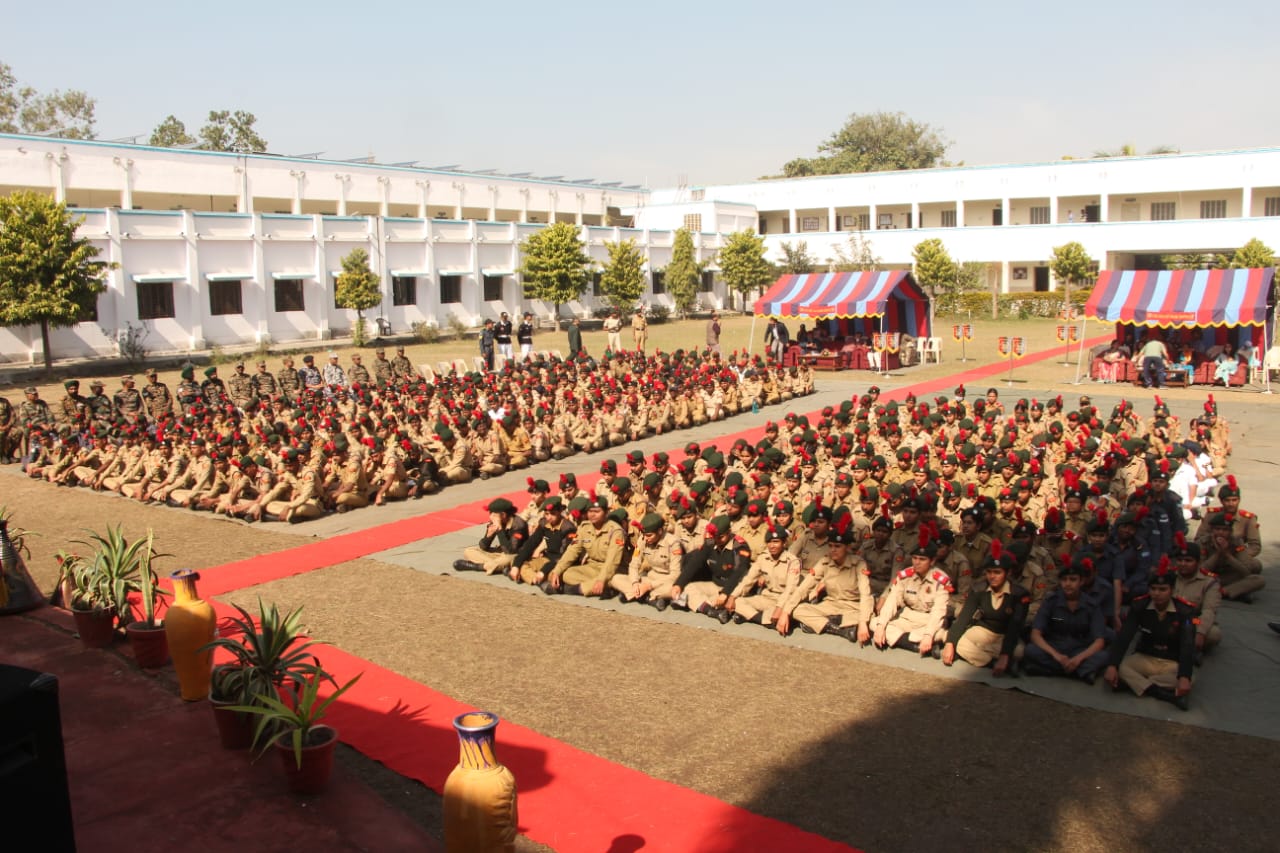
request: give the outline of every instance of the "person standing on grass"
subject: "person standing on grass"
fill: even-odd
[[[534,331],[533,314],[526,311],[523,316],[523,320],[517,329],[517,341],[520,346],[520,357],[522,361],[530,359],[533,353],[533,337]]]
[[[645,352],[647,337],[647,320],[643,306],[636,308],[631,323],[636,351],[642,354]]]
[[[622,351],[621,340],[621,333],[622,323],[618,310],[613,310],[605,320],[603,326],[604,330],[607,335],[607,347],[611,352],[618,353]]]
[[[496,335],[494,322],[491,318],[484,321],[483,329],[479,341],[480,351],[487,370],[492,371],[494,366]]]
[[[706,331],[706,347],[712,353],[721,355],[720,342],[721,326],[718,312],[713,310],[707,324]]]
[[[571,360],[583,351],[583,343],[581,331],[578,318],[575,317],[571,319],[567,332],[568,348],[569,349],[568,358]]]
[[[512,341],[513,326],[506,311],[500,313],[500,318],[494,327],[495,338],[499,354],[509,361],[513,356]]]

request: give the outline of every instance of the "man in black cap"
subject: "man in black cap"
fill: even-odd
[[[494,366],[496,334],[494,321],[489,318],[485,318],[482,331],[479,340],[480,351],[487,370],[492,371]]]
[[[1172,703],[1181,710],[1187,710],[1192,683],[1195,643],[1194,609],[1173,597],[1174,572],[1164,567],[1151,576],[1148,594],[1134,599],[1120,632],[1110,646],[1108,664],[1103,678],[1116,690],[1122,681],[1138,696],[1147,695]],[[1128,651],[1136,636],[1137,642],[1133,652]]]
[[[526,522],[517,515],[515,506],[507,498],[497,498],[488,503],[489,523],[477,546],[470,546],[464,550],[463,558],[454,562],[454,569],[460,571],[483,571],[489,575],[504,571],[514,563],[517,553],[529,537],[529,530]]]
[[[1197,617],[1195,642],[1197,659],[1221,641],[1221,630],[1218,624],[1217,615],[1222,599],[1220,580],[1215,573],[1201,567],[1201,546],[1196,542],[1189,542],[1180,537],[1173,556],[1173,563],[1176,571],[1174,597],[1190,604],[1195,608]]]
[[[1025,650],[1022,666],[1026,674],[1049,676],[1066,675],[1092,684],[1107,663],[1106,642],[1107,621],[1101,609],[1090,605],[1081,595],[1084,570],[1078,562],[1072,561],[1058,571],[1058,587],[1045,598],[1033,622],[1030,638]]]
[[[323,394],[324,386],[324,379],[322,373],[315,365],[314,355],[308,354],[303,356],[303,367],[298,370],[301,393],[308,393],[319,396]]]
[[[179,406],[179,413],[184,415],[189,414],[197,407],[203,398],[201,386],[194,379],[194,367],[189,364],[183,367],[180,372],[180,381],[177,387],[176,395]]]
[[[533,340],[534,330],[533,313],[526,311],[523,315],[522,321],[517,329],[516,335],[520,348],[520,358],[522,362],[531,358],[533,354]]]
[[[494,324],[493,331],[499,354],[509,361],[513,358],[512,341],[513,325],[507,312],[502,311],[498,322]]]

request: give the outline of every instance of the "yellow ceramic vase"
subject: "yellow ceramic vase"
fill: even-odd
[[[517,831],[517,794],[514,774],[497,760],[494,750],[494,734],[499,718],[490,712],[476,711],[458,716],[453,721],[460,743],[460,762],[447,779],[444,789],[444,835],[446,850],[450,853],[510,853],[514,851]]]
[[[216,617],[212,606],[198,597],[196,587],[197,573],[188,568],[171,573],[170,577],[174,585],[174,600],[166,612],[164,622],[170,654],[179,680],[181,697],[189,702],[206,698],[209,694],[213,651],[200,651],[201,647],[215,639]]]

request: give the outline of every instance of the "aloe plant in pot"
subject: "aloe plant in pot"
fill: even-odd
[[[271,747],[280,757],[290,790],[298,793],[319,794],[326,788],[332,772],[333,756],[338,740],[338,729],[321,723],[330,705],[357,682],[363,674],[358,674],[322,700],[319,696],[320,683],[326,680],[337,683],[317,662],[305,677],[303,687],[295,696],[292,705],[272,696],[259,696],[256,704],[233,706],[233,710],[259,717],[254,734],[254,743],[264,752]]]
[[[108,528],[105,535],[90,531],[88,540],[76,540],[77,544],[93,549],[91,558],[74,557],[63,562],[63,574],[71,578],[72,598],[70,605],[83,643],[89,648],[100,648],[111,644],[116,634],[117,620],[123,628],[131,612],[130,595],[141,592],[140,568],[144,553],[151,555],[151,539],[128,542],[121,524]]]
[[[295,700],[303,689],[317,661],[309,650],[315,643],[306,639],[301,620],[301,607],[282,613],[275,604],[267,605],[259,598],[257,617],[238,605],[234,605],[239,614],[228,619],[230,630],[204,647],[231,659],[217,664],[212,673],[210,699],[223,747],[230,749],[247,749],[252,741],[252,720],[244,713],[232,710],[232,706],[256,705],[262,696]]]
[[[168,594],[157,585],[157,578],[152,566],[153,559],[163,556],[154,550],[154,532],[149,528],[145,545],[137,551],[139,599],[136,606],[132,608],[140,618],[126,625],[126,632],[137,664],[143,668],[158,668],[167,663],[169,656],[167,639],[163,622],[158,622],[156,616],[158,603]]]

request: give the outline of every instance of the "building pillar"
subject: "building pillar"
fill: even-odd
[[[828,227],[827,231],[831,232],[835,232],[839,230],[839,224],[837,220],[836,208],[833,205],[828,208]]]
[[[267,341],[270,336],[269,322],[271,309],[270,304],[272,286],[266,270],[263,221],[260,213],[254,213],[252,217],[251,231],[252,247],[253,278],[258,287],[258,309],[256,338],[258,343]],[[243,281],[241,287],[246,286]]]
[[[1010,217],[1010,201],[1007,197],[1001,199],[1001,222],[1003,226],[1007,226],[1011,224]]]
[[[51,152],[46,152],[45,156],[56,172],[54,177],[55,201],[59,203],[66,203],[66,186],[64,165],[69,158],[68,154],[64,151],[58,154]]]
[[[247,159],[242,158],[240,165],[237,165],[234,170],[238,177],[237,182],[239,186],[237,202],[237,211],[241,213],[253,213],[247,166]]]
[[[797,211],[792,207],[789,211],[789,224],[788,233],[793,234],[798,233],[797,224]]]
[[[1059,201],[1057,195],[1049,197],[1049,224],[1054,225],[1058,224],[1058,209]]]
[[[873,203],[869,205],[869,230],[874,231],[878,230],[878,210],[876,204]]]
[[[418,212],[419,218],[426,220],[430,218],[428,209],[429,201],[430,181],[426,180],[418,180],[414,182],[419,188],[420,195]]]
[[[497,221],[497,203],[499,188],[495,185],[488,185],[488,189],[490,193],[490,202],[487,219],[491,222]]]
[[[956,227],[964,227],[965,223],[965,203],[963,199],[956,200]]]
[[[119,157],[114,157],[113,162],[122,169],[124,177],[124,182],[121,191],[121,196],[120,207],[125,210],[131,210],[133,206],[132,193],[132,167],[134,163],[133,159],[123,159]]]
[[[291,207],[291,211],[293,215],[302,215],[302,199],[306,174],[305,170],[291,170],[289,175],[295,179],[295,189]]]
[[[389,215],[390,177],[385,176],[378,176],[377,180],[380,186],[380,216],[385,217]]]
[[[918,201],[913,201],[911,204],[911,220],[913,229],[921,229],[920,214],[920,207]]]
[[[189,305],[190,321],[188,326],[190,330],[190,350],[203,350],[206,344],[203,334],[203,322],[209,309],[208,300],[204,298],[206,291],[202,281],[199,266],[194,211],[188,209],[182,211],[185,264],[189,297]]]
[[[528,222],[529,208],[530,189],[526,187],[519,190],[521,197],[521,206],[520,223],[524,224]]]
[[[337,209],[337,216],[347,216],[347,183],[349,179],[349,174],[335,174],[334,177],[339,186],[339,195]]]
[[[575,224],[580,227],[583,227],[585,197],[585,193],[576,193],[577,209],[575,216]]]
[[[1109,210],[1109,196],[1105,193],[1100,194],[1100,201],[1099,205],[1100,209],[1100,214],[1099,221],[1105,223],[1110,221]]]
[[[554,224],[556,221],[558,202],[558,191],[553,189],[548,192],[549,201],[548,224]]]
[[[1247,218],[1252,217],[1252,198],[1253,188],[1250,186],[1244,186],[1242,189],[1242,201],[1241,218]]]
[[[321,296],[321,301],[317,322],[317,339],[326,341],[332,337],[330,325],[330,314],[332,309],[334,294],[330,287],[330,268],[341,268],[341,258],[336,259],[332,265],[328,262],[325,236],[323,224],[324,220],[323,215],[318,214],[313,217],[316,253],[315,265],[316,271],[316,279]],[[345,189],[342,204],[345,211]],[[336,280],[331,287],[336,289]]]
[[[1000,261],[1000,293],[1006,294],[1010,293],[1011,264],[1008,260]]]
[[[454,182],[451,186],[457,193],[457,201],[455,207],[455,220],[460,221],[464,219],[464,203],[466,184]]]

